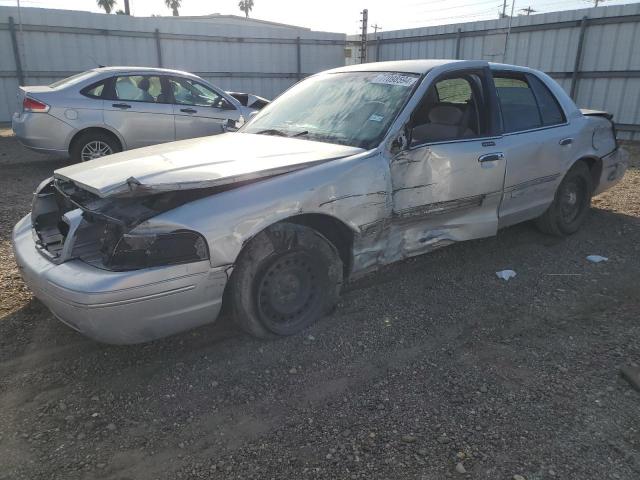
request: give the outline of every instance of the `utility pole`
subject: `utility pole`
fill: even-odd
[[[382,30],[382,26],[381,28],[377,23],[373,25],[370,27],[374,29],[374,36],[376,36],[378,30]]]
[[[361,35],[360,58],[360,63],[366,63],[367,51],[367,37],[368,15],[368,9],[363,9],[362,13],[361,28]]]
[[[126,15],[130,15],[130,9],[129,0],[124,0],[124,10]]]
[[[505,18],[506,16],[506,14],[507,0],[503,0],[502,13],[500,14],[500,18]]]
[[[532,9],[530,5],[529,7],[521,9],[519,10],[523,12],[524,12],[526,16],[528,16],[532,13],[534,13],[537,11],[533,9]]]

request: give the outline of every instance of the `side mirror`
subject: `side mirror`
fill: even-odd
[[[395,154],[401,151],[406,149],[408,145],[408,142],[406,133],[406,129],[403,129],[396,137],[392,142],[390,147],[391,153]]]

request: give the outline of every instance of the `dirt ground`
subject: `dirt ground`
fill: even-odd
[[[11,253],[10,234],[13,224],[30,209],[30,195],[38,183],[65,162],[25,151],[3,130],[0,145],[0,479],[244,479],[363,478],[432,480],[446,478],[501,479],[640,479],[640,395],[618,375],[620,366],[640,361],[640,150],[634,150],[634,166],[620,185],[595,199],[588,225],[569,239],[548,238],[528,223],[507,229],[494,238],[459,244],[388,267],[347,287],[337,311],[300,335],[275,341],[260,341],[241,334],[230,319],[154,343],[128,347],[105,346],[86,339],[53,318],[22,284]],[[514,269],[518,276],[508,282],[497,279],[496,270]],[[607,263],[591,264],[584,258],[591,253],[610,257]]]

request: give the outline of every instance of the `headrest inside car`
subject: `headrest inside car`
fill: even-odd
[[[144,77],[143,78],[139,80],[137,85],[138,87],[139,88],[143,90],[148,90],[150,87],[150,82],[148,78]]]
[[[463,113],[460,108],[450,105],[435,105],[429,112],[428,116],[431,123],[450,125],[459,125],[462,119]]]

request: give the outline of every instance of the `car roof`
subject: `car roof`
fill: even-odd
[[[195,76],[194,74],[189,72],[172,69],[153,67],[127,66],[107,66],[103,67],[97,67],[91,70],[97,73],[108,73],[135,72],[155,73],[164,74],[175,74],[189,76]]]
[[[496,63],[490,63],[485,61],[473,60],[432,59],[431,59],[418,59],[414,60],[387,61],[358,64],[335,68],[327,72],[334,73],[366,71],[380,71],[418,74],[422,75],[437,67],[441,67],[449,65],[459,67],[463,67],[468,63],[470,68],[477,68],[479,64],[482,64],[496,70],[501,70],[534,71],[526,67]]]

